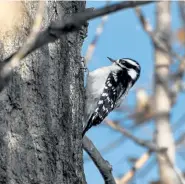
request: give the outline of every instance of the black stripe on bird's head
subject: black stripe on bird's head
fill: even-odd
[[[120,67],[127,70],[128,72],[129,75],[130,73],[131,78],[135,80],[136,79],[139,77],[141,68],[138,62],[132,59],[128,58],[124,58],[116,60],[113,59],[109,57],[107,58],[112,62],[116,64]]]

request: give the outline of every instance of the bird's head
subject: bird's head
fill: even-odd
[[[113,59],[109,57],[107,58],[113,63],[117,65],[121,68],[125,70],[126,69],[128,73],[133,80],[137,80],[140,74],[140,72],[141,68],[138,62],[132,59],[128,58],[124,58],[116,60]]]

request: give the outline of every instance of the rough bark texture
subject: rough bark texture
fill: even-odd
[[[64,36],[61,39],[38,50],[25,59],[13,76],[11,81],[7,88],[0,94],[0,184],[60,184],[85,183],[83,171],[82,148],[81,134],[82,130],[83,100],[83,71],[80,69],[81,65],[81,47],[86,29]],[[38,2],[4,2],[0,7],[8,8],[4,13],[4,18],[9,17],[9,12],[13,18],[14,25],[0,32],[1,48],[0,53],[1,59],[6,57],[17,49],[24,41],[34,17],[37,7]],[[60,18],[62,14],[66,16],[71,13],[84,10],[85,6],[85,2],[47,2],[46,12],[43,27],[48,24],[51,20]],[[15,10],[10,12],[10,6]]]
[[[156,140],[157,146],[162,147],[167,147],[168,149],[167,153],[170,160],[173,165],[175,162],[175,148],[173,136],[171,131],[170,122],[171,99],[170,98],[169,89],[166,89],[166,86],[168,86],[169,73],[170,57],[170,53],[165,53],[159,49],[155,47],[155,61],[156,59],[155,68],[156,72],[155,87],[155,102],[156,112],[158,115],[156,118]],[[170,6],[170,2],[161,2],[157,4],[156,20],[157,26],[156,33],[162,40],[166,45],[167,48],[170,52],[170,39],[171,23]],[[174,171],[165,157],[159,154],[158,157],[159,170],[160,174],[160,179],[163,184],[171,184],[178,183],[176,180],[176,175]]]

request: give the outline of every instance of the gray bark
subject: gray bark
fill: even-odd
[[[85,29],[63,36],[53,44],[50,44],[36,51],[24,60],[19,68],[14,74],[9,85],[0,95],[0,183],[5,184],[58,184],[85,183],[83,168],[82,151],[82,124],[84,91],[83,80],[83,70],[81,70],[81,48],[86,30]],[[13,36],[10,39],[9,44],[4,44],[3,36],[9,37],[13,30],[6,30],[0,38],[3,50],[0,54],[1,58],[5,58],[23,44],[26,37],[37,8],[37,2],[15,2],[21,5],[23,10],[21,20],[20,29],[15,29]],[[70,14],[79,11],[85,10],[85,2],[67,2],[47,2],[47,10],[43,27],[46,26],[51,20],[61,18],[62,15]]]

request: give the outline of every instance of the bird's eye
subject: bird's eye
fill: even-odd
[[[121,64],[125,64],[125,61],[121,59],[120,62]]]

